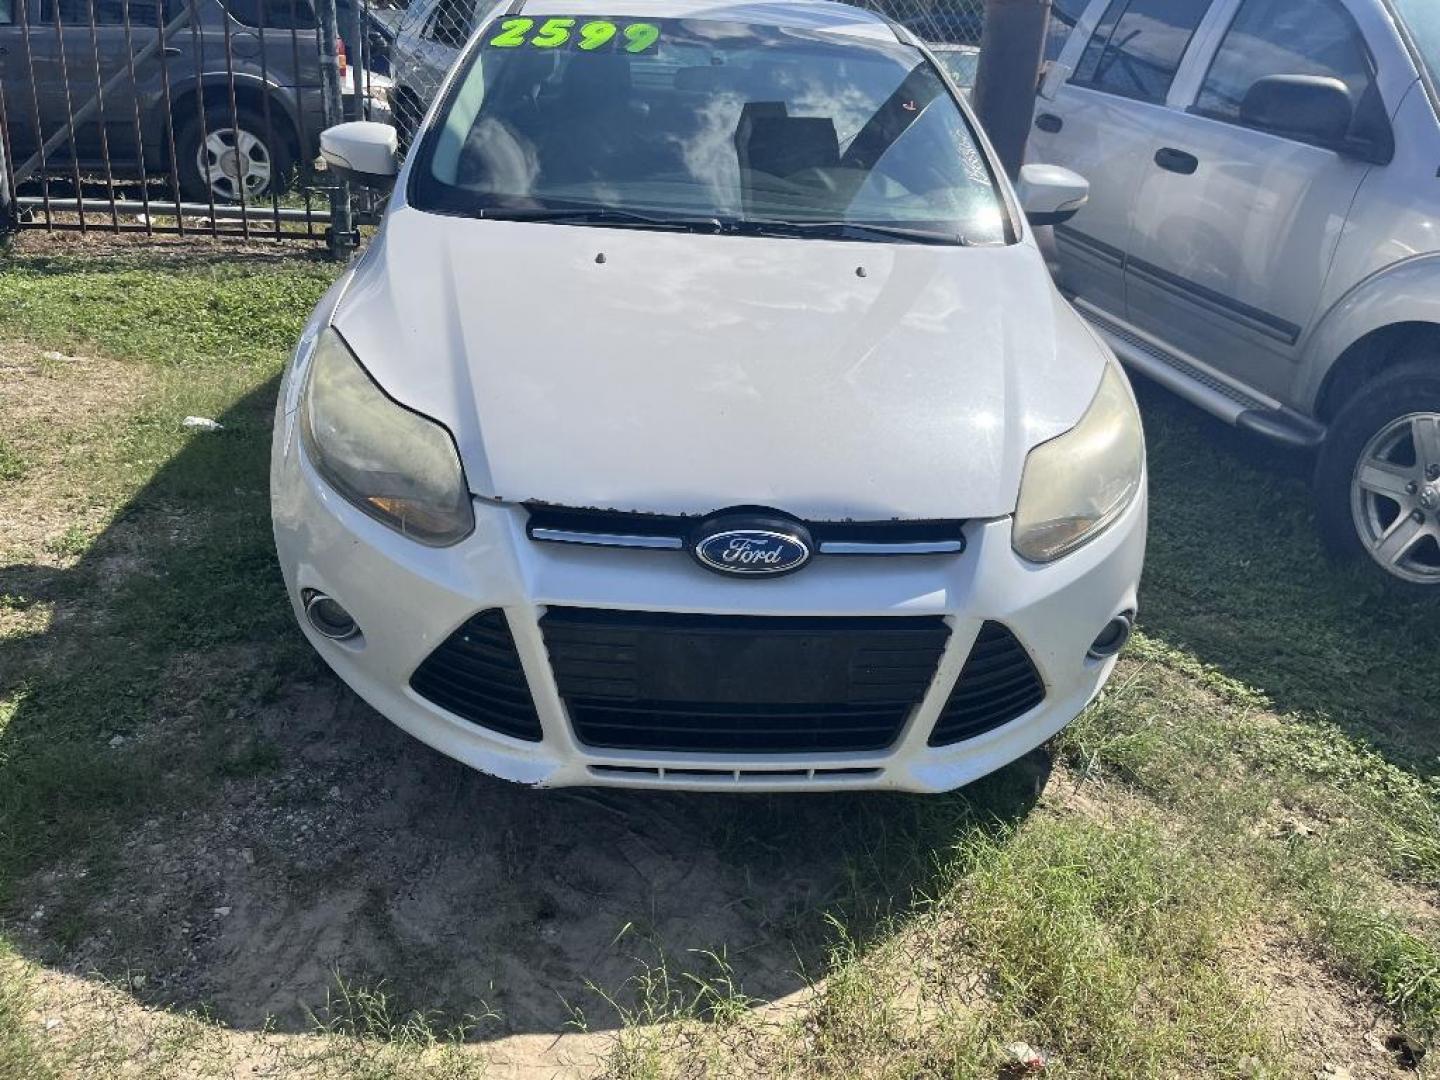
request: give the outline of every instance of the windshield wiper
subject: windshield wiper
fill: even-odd
[[[901,242],[956,246],[968,246],[969,242],[962,233],[948,233],[893,225],[836,221],[794,221],[759,219],[751,219],[737,224],[736,229],[758,235],[793,236],[822,236],[827,238],[882,242]]]
[[[648,229],[696,233],[762,236],[809,236],[879,242],[901,242],[959,246],[965,246],[968,242],[963,235],[893,225],[831,221],[794,221],[775,219],[731,219],[654,215],[611,207],[565,208],[537,207],[503,208],[483,208],[478,214],[482,219]]]
[[[652,215],[608,207],[579,208],[484,208],[478,214],[484,220],[494,220],[639,228],[688,232],[719,233],[725,229],[725,223],[716,218],[693,218]]]

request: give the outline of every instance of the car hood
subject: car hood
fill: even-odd
[[[497,500],[668,514],[699,514],[734,506],[764,506],[816,521],[997,517],[1014,511],[1026,451],[1075,425],[1094,396],[1106,360],[1103,348],[1058,295],[1034,246],[961,247],[706,235],[440,217],[397,206],[366,256],[334,317],[334,325],[380,385],[399,402],[446,425],[456,439],[472,492]]]

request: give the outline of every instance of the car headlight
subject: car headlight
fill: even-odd
[[[1032,449],[1027,457],[1013,529],[1013,548],[1022,558],[1039,563],[1055,561],[1096,537],[1117,519],[1134,499],[1142,483],[1145,455],[1143,433],[1138,413],[1119,367],[1109,363],[1094,400],[1079,423],[1068,432]]]
[[[327,327],[316,342],[301,408],[300,427],[307,454],[324,479],[357,508],[406,536],[429,546],[447,546],[465,538],[474,528],[473,510],[459,457],[450,433],[442,426],[393,402],[373,381],[338,334]]]

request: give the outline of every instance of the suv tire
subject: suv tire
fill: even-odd
[[[1320,453],[1315,476],[1319,525],[1328,549],[1340,559],[1365,559],[1402,591],[1440,597],[1440,373],[1432,363],[1402,365],[1361,388],[1339,411]]]
[[[233,116],[228,106],[212,105],[206,109],[203,130],[199,117],[193,114],[181,124],[176,139],[176,157],[181,193],[187,201],[232,204],[240,203],[240,185],[243,180],[245,202],[254,203],[285,192],[295,160],[284,117],[272,108],[269,126],[263,114],[248,108],[237,109]],[[211,179],[205,175],[207,162]],[[243,166],[242,175],[235,166]]]

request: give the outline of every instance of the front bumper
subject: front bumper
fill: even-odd
[[[766,580],[728,579],[704,570],[683,552],[584,548],[534,542],[527,537],[525,508],[475,501],[476,530],[451,549],[429,549],[405,539],[356,510],[317,478],[283,416],[272,463],[272,508],[279,561],[303,632],[339,676],[385,717],[439,751],[484,772],[526,784],[765,790],[836,790],[862,788],[939,792],[965,785],[1013,761],[1053,736],[1082,710],[1103,686],[1115,663],[1087,658],[1089,646],[1113,615],[1134,610],[1144,551],[1146,508],[1143,494],[1104,535],[1049,567],[1029,564],[1013,555],[1009,519],[969,523],[964,555],[818,558],[798,575]],[[951,632],[928,690],[892,745],[880,752],[734,753],[653,752],[598,749],[578,742],[556,682],[538,620],[549,606],[764,616],[943,616]],[[410,689],[411,674],[459,627],[482,610],[499,608],[506,616],[539,716],[543,738],[531,743],[478,726],[436,706]],[[1045,684],[1045,702],[1011,723],[957,745],[930,747],[929,735],[985,622],[1000,622],[1022,642]],[[342,602],[361,627],[361,637],[339,643],[316,634],[301,612],[301,590],[319,590]]]

